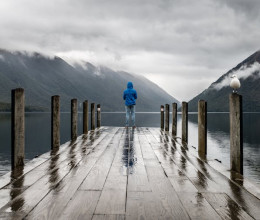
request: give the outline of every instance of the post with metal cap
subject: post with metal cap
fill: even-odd
[[[173,137],[176,137],[177,133],[177,103],[172,103],[172,133]]]
[[[169,104],[166,104],[165,107],[165,131],[169,131]]]
[[[205,157],[207,153],[207,102],[203,100],[199,100],[198,105],[198,153],[200,157],[205,158]]]
[[[188,103],[186,102],[182,102],[182,142],[183,142],[187,144],[188,142]]]
[[[71,140],[74,141],[77,139],[77,124],[78,114],[78,110],[77,99],[72,99],[71,102]]]
[[[60,144],[60,98],[57,94],[56,96],[52,96],[51,101],[51,149],[55,149],[59,148]]]
[[[161,113],[161,128],[163,131],[164,127],[164,105],[161,105],[160,111]]]
[[[24,158],[25,136],[25,119],[24,121],[25,113],[25,108],[24,99],[25,101],[24,93],[24,89],[20,88],[19,88],[12,90],[12,104],[11,131],[11,141],[12,145],[11,152],[11,163],[12,169],[14,169],[20,166],[24,166]]]
[[[83,102],[83,134],[87,134],[88,132],[88,102],[87,100]]]
[[[243,174],[243,122],[242,101],[242,96],[236,93],[232,93],[229,97],[230,113],[230,160],[231,170]]]
[[[100,128],[101,126],[101,105],[99,104],[97,104],[97,128]]]
[[[91,130],[95,130],[95,103],[91,103]]]

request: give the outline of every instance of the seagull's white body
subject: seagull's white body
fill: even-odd
[[[239,80],[236,75],[232,75],[231,79],[232,77],[232,79],[230,83],[230,87],[233,88],[233,92],[234,92],[239,88],[240,88],[241,85]]]

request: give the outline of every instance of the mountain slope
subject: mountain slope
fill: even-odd
[[[260,111],[260,57],[260,51],[258,51],[253,54],[223,75],[215,82],[211,84],[209,88],[205,90],[200,94],[189,101],[189,111],[197,111],[197,104],[200,99],[208,102],[208,111],[216,111],[225,112],[229,111],[229,94],[232,93],[232,89],[229,87],[230,77],[232,74],[236,74],[239,79],[241,83],[241,87],[237,92],[243,96],[243,110],[251,112]]]
[[[76,64],[72,66],[59,57],[49,58],[37,53],[32,54],[17,52],[11,52],[4,50],[0,50],[0,102],[5,103],[10,103],[11,97],[11,89],[22,87],[25,89],[25,93],[26,105],[31,106],[50,109],[52,95],[61,95],[61,107],[62,111],[66,111],[70,110],[70,99],[77,98],[79,102],[79,108],[82,108],[82,102],[87,99],[90,102],[101,103],[103,111],[124,111],[124,103],[122,99],[122,95],[128,81],[132,81],[138,93],[137,107],[137,111],[158,111],[161,104],[168,103],[179,102],[168,94],[158,86],[147,79],[141,76],[120,71],[116,72],[106,67],[97,67],[89,63]]]

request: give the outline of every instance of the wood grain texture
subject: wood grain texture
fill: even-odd
[[[244,210],[227,195],[223,193],[202,193],[202,194],[211,205],[218,213],[223,219],[253,219],[252,217],[247,214]]]
[[[87,219],[87,215],[91,218],[95,210],[98,201],[100,197],[101,191],[77,191],[73,197],[69,202],[65,208],[63,212],[59,218],[60,220],[67,219]]]
[[[0,219],[7,219],[222,219],[259,219],[260,213],[260,200],[246,190],[241,182],[237,184],[222,174],[200,159],[178,140],[172,138],[170,134],[155,128],[143,128],[131,129],[103,127],[78,137],[76,141],[70,143],[48,156],[40,157],[40,162],[34,162],[19,172],[13,173],[11,181],[7,185],[9,177],[3,177],[3,184],[4,188],[0,189]],[[236,180],[239,176],[235,175],[230,179]],[[38,165],[33,167],[33,163]]]

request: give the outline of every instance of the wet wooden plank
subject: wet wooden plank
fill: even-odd
[[[100,197],[101,191],[77,191],[76,193],[65,208],[59,219],[63,220],[64,219],[87,219],[91,219],[95,210],[97,204]]]
[[[222,218],[223,219],[253,219],[252,217],[247,214],[244,210],[227,195],[224,193],[202,193],[202,194],[211,205]]]
[[[159,198],[167,215],[172,216],[173,219],[189,219],[189,217],[181,202],[178,197],[169,180],[165,174],[163,169],[161,166],[155,167],[150,167],[146,166],[149,181],[152,191],[157,198]],[[143,151],[143,147],[141,144],[141,148]],[[149,146],[151,150],[152,149],[150,144]],[[147,140],[148,142],[149,144],[149,140]],[[147,132],[146,130],[144,133]],[[154,173],[153,171],[154,168]]]
[[[159,198],[155,196],[156,195],[152,192],[128,192],[127,199],[126,216],[126,220],[145,219],[167,219],[167,216],[170,220],[171,218],[172,217],[168,215],[170,214],[166,212]]]
[[[248,192],[242,187],[239,186],[228,179],[223,175],[215,170],[206,163],[202,161],[192,154],[186,149],[183,148],[180,143],[177,143],[176,146],[177,151],[186,159],[186,164],[187,162],[190,164],[197,170],[197,176],[193,177],[190,177],[193,183],[200,192],[220,192],[225,193],[233,200],[241,206],[250,215],[257,219],[260,214],[260,209],[256,207],[260,207],[260,200]],[[152,129],[152,133],[157,132],[155,129]]]
[[[33,209],[33,211],[29,217],[33,218],[38,215],[43,216],[49,216],[48,212],[55,214],[61,209],[54,209],[56,204],[56,207],[62,206],[66,202],[66,198],[68,198],[70,194],[69,193],[74,191],[75,182],[72,181],[68,184],[64,186],[65,181],[63,180],[73,179],[72,176],[80,170],[78,164],[73,164],[73,157],[69,159],[72,164],[67,164],[72,168],[64,171],[62,168],[48,175],[46,175],[30,187],[1,209],[0,212],[4,212],[10,207],[15,207],[16,210],[23,213],[26,215]],[[71,186],[73,186],[73,190],[68,190],[68,196],[63,199],[64,195],[59,194],[56,192],[60,192],[69,188]],[[69,172],[71,174],[65,179],[63,179]],[[95,142],[94,145],[98,145],[99,142]],[[87,167],[82,166],[81,170]],[[50,198],[56,198],[56,200]],[[37,205],[37,208],[33,208]],[[87,160],[90,162],[92,160]],[[59,201],[59,197],[60,199],[60,204]],[[54,182],[50,181],[54,180]],[[57,176],[54,178],[52,177]]]
[[[222,219],[218,214],[211,206],[203,196],[201,193],[195,192],[196,193],[189,192],[191,193],[186,192],[182,192],[178,194],[181,201],[188,213],[191,219],[207,220],[212,219]]]
[[[128,177],[128,181],[127,190],[130,192],[134,191],[136,192],[140,191],[144,192],[148,192],[151,191],[151,187],[150,187],[148,179],[146,175],[139,175],[133,174],[135,175],[129,175]]]
[[[113,138],[112,143],[109,144],[103,154],[91,170],[84,181],[80,186],[80,190],[102,190],[109,171],[113,162],[118,146],[119,145],[114,143],[119,143],[119,141],[122,135],[121,131]]]
[[[92,219],[93,220],[123,220],[125,219],[125,215],[94,215]]]
[[[109,190],[103,190],[99,201],[95,211],[95,214],[104,214],[108,215],[117,214],[125,214],[125,210],[126,194],[126,190],[120,189],[121,190],[115,189],[111,189]]]
[[[114,215],[125,214],[126,193],[127,181],[127,172],[125,176],[123,173],[116,172],[124,166],[127,170],[128,164],[129,153],[130,139],[129,129],[124,131],[125,132],[119,142],[119,146],[113,162],[106,181],[103,189],[97,206],[94,214]]]
[[[179,178],[173,177],[169,177],[169,179],[173,187],[177,193],[188,192],[198,192],[198,190],[189,179]]]
[[[27,218],[36,218],[37,216],[41,216],[44,218],[54,219],[58,218],[63,211],[65,207],[73,196],[89,172],[106,148],[106,147],[110,142],[113,138],[117,130],[114,130],[114,132],[106,134],[108,135],[98,143],[93,142],[96,145],[95,150],[90,153],[87,157],[83,159],[79,165],[74,167],[71,171],[56,188],[43,199],[32,211]]]

